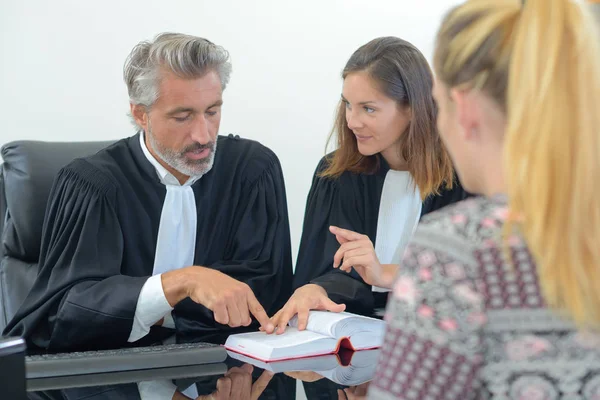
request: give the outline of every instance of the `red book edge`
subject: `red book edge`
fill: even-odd
[[[281,358],[273,359],[263,359],[239,349],[225,345],[224,344],[225,349],[266,363],[292,360],[297,359],[309,358],[322,356],[326,355],[337,354],[339,353],[340,348],[342,348],[353,351],[371,350],[379,348],[381,346],[376,346],[364,348],[356,349],[353,346],[349,338],[347,337],[341,337],[338,341],[336,349],[330,352],[318,353],[312,353],[305,355],[294,357]]]

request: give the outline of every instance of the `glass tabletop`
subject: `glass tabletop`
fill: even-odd
[[[222,363],[151,369],[147,370],[115,372],[46,378],[27,379],[28,399],[141,399],[140,390],[154,394],[147,398],[158,399],[161,386],[173,384],[177,386],[182,400],[188,398],[204,400],[237,399],[288,399],[292,400],[321,399],[341,399],[356,400],[364,398],[369,383],[375,372],[379,350],[368,350],[356,352],[343,351],[339,354],[270,363],[265,363],[234,353],[228,353],[228,358]]]

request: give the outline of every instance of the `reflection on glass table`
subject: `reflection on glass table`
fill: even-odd
[[[316,357],[312,357],[267,363],[236,353],[228,351],[229,357],[255,366],[261,369],[277,373],[285,373],[290,376],[305,381],[300,377],[309,376],[308,381],[314,381],[316,377],[326,378],[340,385],[351,386],[359,385],[370,381],[374,375],[380,349],[353,352],[350,352],[342,350],[340,353]]]
[[[337,354],[266,363],[232,352],[228,352],[229,358],[253,365],[258,368],[278,374],[282,373],[286,376],[302,381],[306,398],[310,400],[330,399],[349,400],[360,400],[365,399],[369,383],[374,376],[380,351],[379,349],[353,352],[341,349]],[[280,397],[292,399],[296,397]]]
[[[332,399],[356,400],[365,399],[368,384],[374,375],[379,350],[369,350],[356,352],[342,352],[338,355],[331,355],[270,363],[265,363],[234,353],[223,363],[153,369],[142,371],[133,371],[48,378],[28,380],[29,399],[58,399],[65,400],[84,399],[88,400],[121,399],[141,399],[138,387],[140,382],[151,382],[166,381],[174,383],[179,390],[173,399],[178,400],[196,399],[200,400],[243,399],[255,400],[280,399],[299,400],[305,397],[296,396],[297,381],[301,381],[308,400]],[[151,399],[163,400],[157,392]],[[190,393],[192,387],[193,398],[185,395]]]

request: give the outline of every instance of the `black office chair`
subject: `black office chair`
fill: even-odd
[[[0,167],[0,333],[4,329],[8,322],[15,314],[29,292],[38,273],[38,263],[40,251],[42,227],[49,194],[55,177],[60,169],[74,159],[91,155],[112,143],[111,141],[101,142],[64,142],[16,141],[2,146],[1,153],[4,162]]]

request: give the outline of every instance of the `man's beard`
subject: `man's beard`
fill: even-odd
[[[168,165],[172,168],[185,175],[191,177],[198,178],[209,172],[213,166],[216,149],[216,141],[205,144],[195,143],[186,147],[180,151],[175,151],[171,149],[165,148],[157,141],[152,133],[150,124],[148,124],[148,131],[147,133],[152,150]],[[190,159],[186,157],[186,153],[196,151],[201,151],[205,149],[209,149],[209,154],[204,158],[197,160]]]

